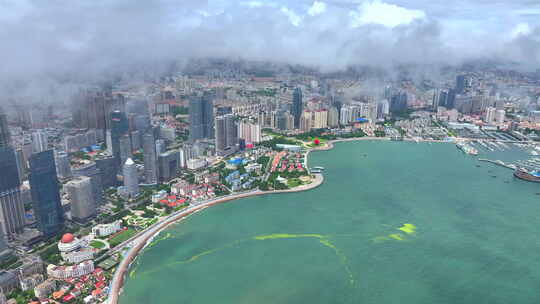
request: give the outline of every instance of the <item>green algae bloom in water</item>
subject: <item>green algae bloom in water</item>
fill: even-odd
[[[310,153],[310,166],[325,166],[325,183],[319,188],[306,192],[255,197],[213,207],[192,216],[163,232],[167,238],[157,238],[157,243],[144,251],[132,268],[134,275],[127,278],[120,304],[205,303],[308,303],[312,304],[343,303],[405,303],[418,304],[537,303],[540,261],[537,257],[540,247],[538,239],[540,208],[537,185],[514,180],[509,170],[489,165],[478,167],[475,159],[463,154],[450,144],[422,144],[402,142],[358,142],[336,144],[335,150]],[[499,178],[490,178],[495,173]]]

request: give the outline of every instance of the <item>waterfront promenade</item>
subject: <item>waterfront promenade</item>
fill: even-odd
[[[305,191],[318,187],[323,183],[324,179],[323,174],[314,174],[315,177],[310,184],[298,186],[292,189],[283,190],[267,191],[255,190],[247,192],[235,194],[206,201],[194,204],[183,210],[171,215],[164,220],[155,224],[147,229],[138,234],[129,240],[119,245],[113,250],[120,251],[125,247],[129,245],[124,257],[118,266],[113,277],[110,287],[109,296],[107,303],[111,304],[115,304],[119,303],[119,298],[124,282],[125,277],[128,271],[130,266],[140,252],[157,234],[171,225],[192,214],[203,210],[209,207],[238,199],[261,195],[298,192]]]

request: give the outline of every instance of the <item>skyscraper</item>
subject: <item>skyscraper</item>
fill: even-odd
[[[53,236],[61,231],[64,225],[64,216],[60,198],[59,187],[55,165],[53,150],[48,150],[32,155],[29,160],[30,166],[30,173],[29,180],[31,188],[32,200],[34,213],[37,220],[39,230],[47,237]]]
[[[128,158],[125,163],[123,167],[124,186],[127,194],[132,198],[138,195],[139,191],[138,175],[136,166],[132,159]]]
[[[216,117],[215,122],[215,143],[216,151],[223,151],[227,148],[226,131],[225,117],[220,115],[220,117]]]
[[[166,140],[161,139],[157,139],[155,142],[156,150],[156,154],[158,155],[166,152],[167,148],[165,141]]]
[[[461,94],[464,92],[466,84],[466,80],[465,75],[457,75],[456,78],[456,88],[455,86],[456,92],[457,94]]]
[[[24,213],[24,206],[21,198],[20,181],[15,152],[10,146],[0,147],[0,222],[4,232],[8,238],[12,238],[15,234],[22,233],[25,224]]]
[[[338,126],[339,124],[339,112],[337,108],[333,106],[329,108],[328,115],[328,127],[333,128]]]
[[[256,124],[248,122],[241,122],[238,126],[238,137],[245,140],[245,142],[254,143],[258,143],[262,141],[261,134],[261,126],[258,124]]]
[[[377,104],[377,118],[382,119],[386,117],[389,113],[389,104],[388,100],[384,99]]]
[[[302,97],[302,93],[301,89],[298,87],[294,89],[293,96],[293,101],[291,114],[294,116],[294,128],[298,129],[299,127],[300,129],[300,119],[302,115],[303,110]]]
[[[110,143],[110,147],[108,147],[113,157],[117,158],[117,166],[119,169],[122,163],[121,160],[121,147],[120,141],[122,136],[128,135],[129,127],[128,123],[127,118],[124,112],[116,111],[111,112],[111,128],[109,133],[108,131],[108,146]]]
[[[101,177],[101,184],[103,189],[117,186],[118,182],[117,178],[116,161],[115,157],[102,157],[95,159],[96,166],[99,170]]]
[[[114,111],[118,111],[125,112],[126,100],[122,94],[112,94],[112,87],[106,87],[102,89],[92,89],[81,92],[75,99],[73,102],[72,114],[75,125],[79,128],[88,128],[98,130],[101,135],[100,138],[102,138],[106,131],[110,131],[111,127],[110,113]]]
[[[160,182],[165,183],[178,176],[177,175],[180,162],[180,155],[179,151],[173,150],[167,152],[160,155],[158,160],[159,164],[159,178]]]
[[[0,108],[0,147],[10,146],[11,144],[11,136],[8,125],[7,118],[6,114],[2,111],[4,110]]]
[[[73,169],[72,172],[73,176],[80,177],[89,177],[91,181],[94,198],[97,203],[101,203],[103,194],[103,190],[102,177],[103,175],[101,171],[97,166],[97,162],[92,162]]]
[[[190,99],[190,107],[189,111],[190,123],[190,141],[194,142],[194,141],[207,138],[214,138],[214,123],[213,102],[213,98],[211,92],[206,92],[201,96],[195,96]]]
[[[11,146],[11,138],[5,114],[0,110],[0,223],[3,233],[8,238],[12,238],[15,234],[22,233],[25,225],[24,212],[24,207],[22,202],[20,189],[21,183],[19,175],[19,167],[14,149]]]
[[[157,167],[158,169],[157,161],[157,157],[155,140],[154,136],[152,132],[148,132],[143,135],[143,140],[142,140],[144,156],[144,162],[145,182],[148,184],[153,184],[157,183],[158,176]]]
[[[132,158],[132,149],[130,136],[126,134],[126,135],[121,136],[119,141],[120,149],[120,159],[121,163],[125,163],[125,162],[128,158]]]
[[[89,177],[82,176],[68,182],[65,186],[66,189],[71,201],[71,214],[74,221],[81,222],[85,222],[96,215],[96,202],[93,194],[91,180]]]
[[[237,131],[236,124],[234,120],[234,116],[232,114],[228,114],[223,116],[217,117],[215,121],[215,129],[216,151],[217,153],[228,154],[227,152],[234,152],[238,141]]]
[[[71,170],[69,157],[67,153],[63,152],[57,152],[55,155],[55,160],[57,173],[59,178],[64,179],[72,176],[72,172]]]
[[[0,226],[0,262],[4,261],[7,257],[11,256],[11,252],[8,247],[7,244],[5,237],[5,234],[3,230],[1,224]],[[6,303],[5,298],[4,296],[4,298],[4,302],[1,301],[2,299],[0,298],[0,299],[0,303]],[[3,297],[3,293],[0,293],[0,297]]]
[[[406,92],[402,91],[400,92],[399,92],[393,96],[392,97],[390,103],[390,112],[400,112],[406,110],[407,108],[408,97]]]
[[[485,122],[489,124],[494,122],[495,121],[496,113],[496,108],[492,107],[487,107],[485,111],[484,120]]]
[[[39,130],[32,133],[32,143],[33,153],[37,153],[42,152],[48,149],[48,137],[46,133],[42,130]]]

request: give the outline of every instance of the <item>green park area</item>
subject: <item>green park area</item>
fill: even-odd
[[[99,240],[95,239],[90,242],[90,246],[97,249],[101,249],[105,247],[106,245],[105,243]]]
[[[134,229],[130,228],[116,235],[109,240],[110,247],[113,248],[118,245],[127,240],[136,234],[136,232]]]
[[[298,178],[291,178],[287,180],[287,185],[289,188],[293,188],[299,186],[303,184],[301,180]]]

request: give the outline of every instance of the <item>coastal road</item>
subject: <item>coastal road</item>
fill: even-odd
[[[246,192],[218,198],[195,204],[168,217],[162,221],[155,224],[144,231],[138,234],[131,239],[114,248],[112,252],[117,252],[121,250],[129,244],[131,245],[124,257],[118,266],[112,280],[107,303],[112,304],[117,304],[119,299],[120,292],[124,282],[125,276],[131,264],[135,259],[137,255],[156,234],[166,228],[183,218],[189,215],[205,209],[211,206],[230,201],[242,198],[267,194],[288,193],[304,191],[312,189],[317,187],[323,183],[324,179],[323,174],[314,174],[315,178],[311,184],[299,186],[293,189],[286,190],[268,191],[254,190]]]

